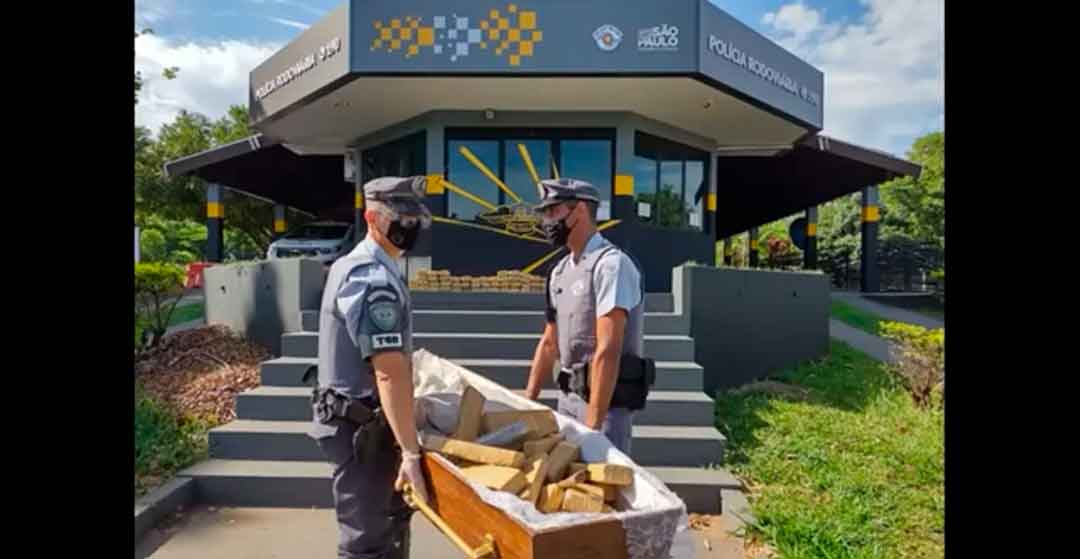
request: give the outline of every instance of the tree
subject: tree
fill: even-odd
[[[165,162],[248,137],[251,132],[247,123],[247,111],[241,106],[232,106],[222,118],[212,121],[203,115],[182,110],[173,121],[163,125],[155,139],[145,127],[135,127],[135,179],[136,223],[143,227],[151,215],[175,222],[190,220],[202,222],[205,209],[205,182],[197,177],[187,176],[166,178],[162,172]],[[232,191],[226,191],[226,250],[238,255],[264,254],[272,238],[272,208],[264,202]]]
[[[922,166],[922,171],[919,178],[903,177],[882,185],[881,194],[884,207],[889,209],[889,219],[883,218],[883,228],[894,229],[889,233],[898,233],[917,241],[934,243],[944,250],[945,238],[944,132],[939,131],[927,134],[915,140],[907,155],[908,159]]]
[[[844,286],[849,271],[858,269],[859,263],[861,230],[860,217],[861,213],[859,195],[853,194],[838,198],[819,207],[817,232],[818,246],[818,262],[821,269],[833,276],[835,284]]]

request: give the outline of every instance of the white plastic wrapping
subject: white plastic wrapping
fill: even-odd
[[[658,479],[613,446],[601,433],[591,430],[572,418],[555,413],[559,430],[566,440],[580,446],[582,462],[606,462],[628,466],[634,470],[634,483],[629,488],[621,488],[619,499],[626,511],[613,513],[541,513],[531,504],[511,494],[494,491],[466,480],[470,487],[487,503],[502,510],[537,532],[541,532],[613,516],[623,523],[630,559],[668,559],[672,542],[676,533],[686,529],[688,522],[684,503]],[[498,411],[510,409],[550,409],[542,404],[531,401],[477,374],[424,350],[413,351],[413,370],[415,394],[419,405],[424,406],[428,424],[425,428],[445,434],[453,432],[460,396],[468,384],[486,397],[485,411]]]

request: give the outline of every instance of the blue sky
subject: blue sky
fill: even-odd
[[[902,156],[916,136],[944,128],[944,0],[711,0],[714,4],[825,72],[825,133]],[[136,0],[136,31],[150,26],[155,34],[136,40],[136,67],[150,78],[135,115],[136,123],[156,129],[183,108],[217,118],[231,104],[246,103],[248,71],[345,0]],[[156,79],[161,67],[180,66],[180,78],[170,81]]]

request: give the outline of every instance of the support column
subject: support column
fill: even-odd
[[[207,185],[207,234],[206,261],[219,263],[223,261],[224,255],[223,228],[224,205],[223,200],[223,189],[220,184],[211,184]]]
[[[363,185],[364,183],[362,159],[363,154],[361,150],[351,150],[351,156],[346,160],[346,164],[351,168],[346,169],[346,175],[352,177],[354,184],[354,225],[353,246],[359,243],[366,235],[366,224],[364,220],[364,204]]]
[[[804,252],[804,269],[810,270],[817,269],[818,265],[817,246],[817,232],[818,210],[817,205],[806,209],[806,248]]]
[[[444,127],[440,125],[429,125],[426,129],[426,160],[427,166],[426,173],[427,177],[426,194],[424,202],[433,216],[443,217],[447,215],[447,202],[446,189],[442,182],[445,177],[445,163],[443,155],[444,141]]]
[[[274,213],[273,230],[273,239],[276,240],[286,233],[287,229],[286,212],[286,206],[279,204],[275,204],[273,209]]]
[[[862,292],[874,293],[880,291],[880,277],[877,265],[879,213],[878,187],[869,187],[862,190],[861,258],[860,288]]]
[[[759,234],[757,226],[750,229],[748,234],[749,240],[748,244],[749,248],[748,257],[748,264],[750,268],[758,268],[758,236]]]
[[[637,220],[637,206],[634,199],[635,190],[633,168],[635,143],[634,128],[630,122],[621,124],[617,127],[615,157],[615,172],[610,214],[610,219]]]
[[[708,234],[714,239],[716,239],[716,221],[718,182],[718,171],[717,166],[718,157],[716,153],[711,153],[709,161],[709,185],[706,196],[703,229]]]

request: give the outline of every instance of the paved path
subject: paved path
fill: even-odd
[[[839,300],[868,312],[875,314],[887,320],[919,325],[928,328],[944,328],[944,321],[924,314],[880,303],[864,298],[858,292],[838,291],[833,291],[831,295],[834,300]]]
[[[846,343],[856,349],[879,361],[894,363],[894,359],[890,352],[891,344],[887,340],[867,333],[835,319],[829,319],[830,336]]]
[[[262,508],[214,508],[203,505],[197,505],[185,511],[180,519],[170,518],[151,530],[135,547],[135,559],[247,559],[328,558],[335,557],[338,534],[333,511],[328,509]],[[704,532],[688,530],[677,543],[678,553],[674,556],[680,559],[743,559],[742,546],[735,538],[725,538],[717,528]],[[464,556],[418,512],[413,517],[410,559],[458,559]],[[704,543],[705,537],[710,539],[709,550]]]

